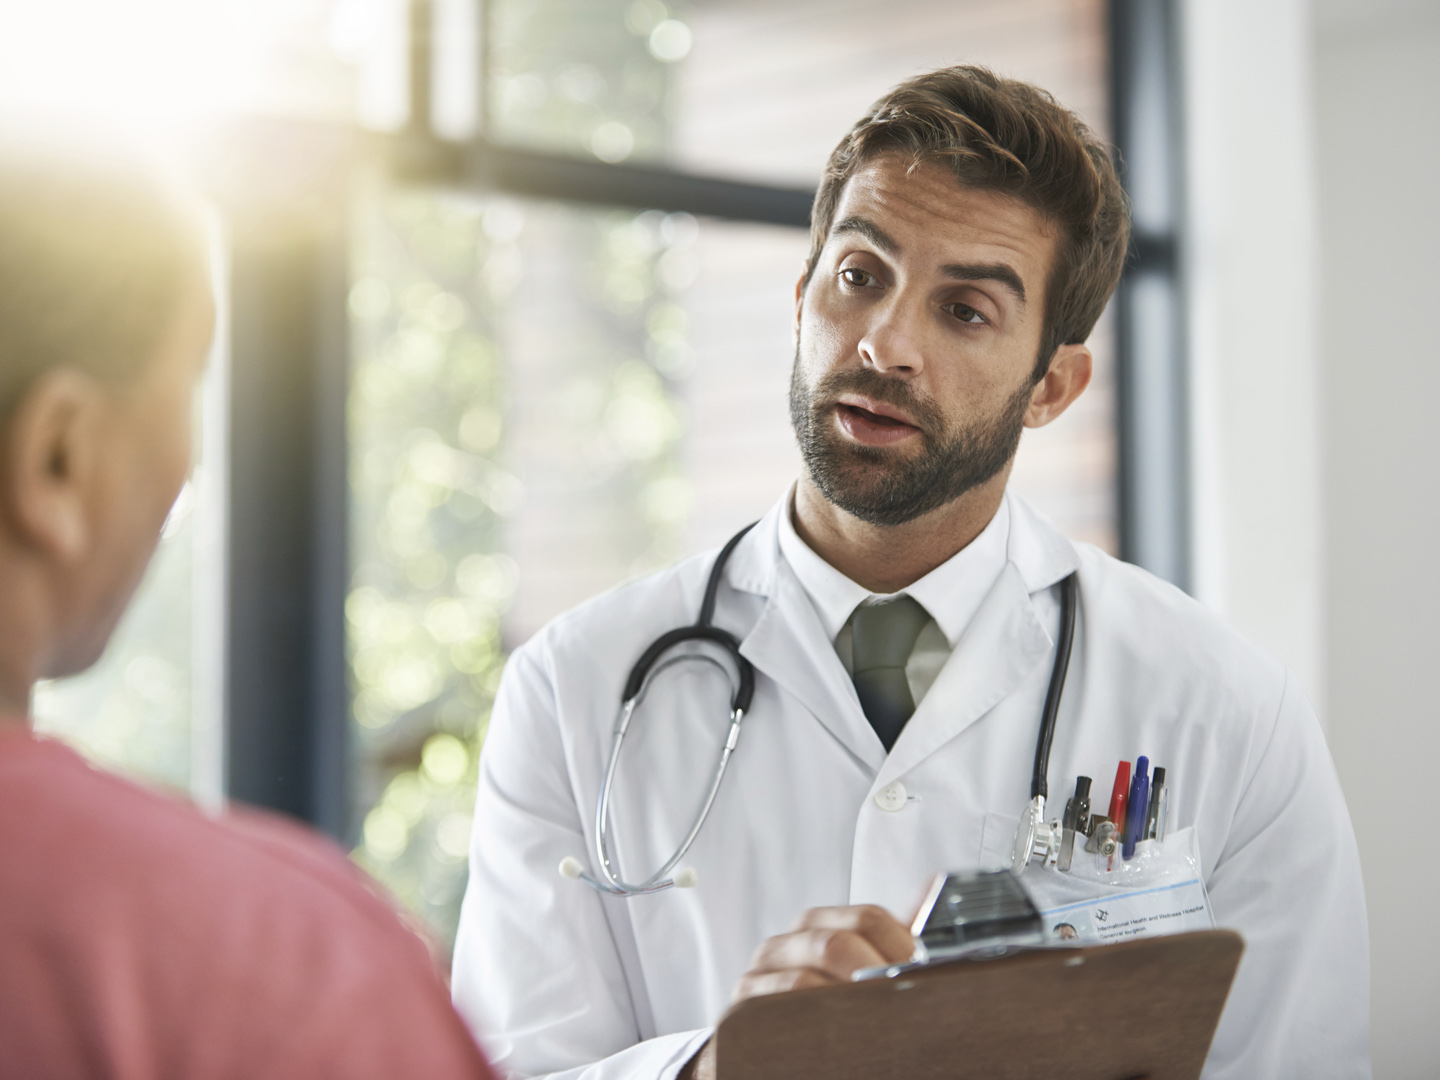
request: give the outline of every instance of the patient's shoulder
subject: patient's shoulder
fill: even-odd
[[[209,818],[182,800],[147,790],[89,766],[71,750],[47,739],[0,737],[0,932],[0,999],[33,1003],[22,1030],[0,1032],[46,1059],[84,1045],[113,1061],[137,1053],[170,1063],[163,1075],[205,1076],[223,1058],[280,1076],[297,1060],[317,1061],[366,1054],[400,1076],[423,1064],[443,1075],[481,1073],[477,1052],[454,1014],[422,940],[410,930],[336,846],[294,823],[250,810]],[[372,1075],[370,1064],[353,1075]]]

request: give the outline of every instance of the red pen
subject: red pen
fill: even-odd
[[[1130,761],[1121,761],[1118,766],[1109,808],[1109,816],[1114,828],[1113,836],[1118,844],[1123,834],[1125,823],[1131,768]],[[1107,861],[1107,870],[1113,870],[1113,853]]]
[[[1117,831],[1123,830],[1126,813],[1131,770],[1131,764],[1127,761],[1121,761],[1118,766],[1109,807],[1109,817],[1111,822],[1115,824]]]

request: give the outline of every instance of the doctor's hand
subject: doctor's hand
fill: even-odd
[[[862,968],[902,962],[911,959],[915,945],[909,929],[883,908],[873,905],[814,908],[804,914],[793,931],[767,939],[756,951],[749,970],[738,981],[732,998],[737,1002],[748,998],[787,991],[849,982],[854,972]],[[679,1080],[713,1080],[715,1073],[714,1041],[706,1043],[679,1074]]]
[[[862,968],[909,961],[914,951],[914,941],[908,928],[884,909],[873,904],[841,907],[814,908],[805,913],[791,932],[767,939],[755,953],[749,969],[735,987],[734,1001],[791,990],[849,982],[854,972]]]

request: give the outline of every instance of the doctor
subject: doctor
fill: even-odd
[[[858,967],[909,956],[907,919],[934,871],[975,867],[997,834],[1008,840],[1028,796],[1035,740],[1059,630],[1059,582],[1078,569],[1079,619],[1048,772],[1052,795],[1063,799],[1079,773],[1107,785],[1118,761],[1144,754],[1168,768],[1172,827],[1195,827],[1216,923],[1242,931],[1248,948],[1209,1058],[1207,1077],[1368,1077],[1368,961],[1363,893],[1352,830],[1320,728],[1294,679],[1180,591],[1089,546],[1073,543],[1005,486],[1022,430],[1055,420],[1092,378],[1086,339],[1119,278],[1129,234],[1124,202],[1107,150],[1076,118],[1033,87],[963,66],[920,76],[885,96],[832,153],[814,207],[811,257],[796,290],[798,339],[790,408],[807,471],[731,554],[718,591],[714,624],[733,633],[756,672],[753,704],[709,818],[685,860],[699,885],[628,899],[606,896],[555,871],[571,855],[595,875],[593,822],[622,688],[635,659],[664,631],[696,622],[713,552],[598,598],[557,619],[511,657],[482,758],[471,867],[454,959],[454,998],[501,1068],[519,1076],[668,1078],[712,1075],[711,1027],[734,997],[844,980]],[[690,662],[660,672],[635,717],[613,787],[613,859],[622,878],[640,882],[668,860],[687,832],[726,736],[730,685],[715,666]]]

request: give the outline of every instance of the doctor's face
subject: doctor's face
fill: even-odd
[[[1039,213],[1014,196],[961,187],[944,167],[926,163],[910,171],[907,159],[884,155],[863,166],[846,184],[811,280],[797,287],[797,351],[791,386],[791,419],[812,479],[828,501],[865,521],[896,526],[944,505],[1008,470],[1024,426],[1043,424],[1065,408],[1050,409],[1035,375],[1043,325],[1045,284],[1055,252],[1055,238]]]

